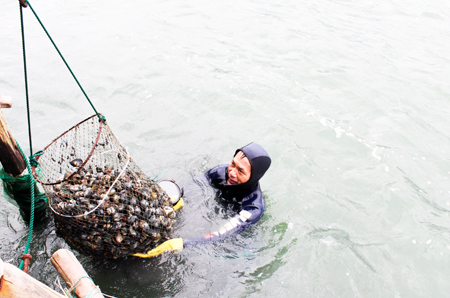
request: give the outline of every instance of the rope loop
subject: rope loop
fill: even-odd
[[[36,159],[36,157],[43,155],[45,152],[42,150],[39,151],[29,157],[29,162],[31,166],[38,167],[39,165],[39,164]]]
[[[92,278],[91,278],[88,276],[81,276],[77,281],[69,290],[69,292],[73,292],[78,285],[82,278],[87,278],[91,280],[93,282]]]
[[[95,294],[100,293],[101,293],[99,286],[96,286],[92,288],[85,297],[82,298],[90,298],[94,296]]]
[[[94,296],[96,294],[101,292],[99,288],[99,286],[95,285],[95,284],[91,277],[87,276],[81,276],[73,286],[69,289],[65,288],[64,291],[65,294],[69,297],[76,297],[71,295],[75,295],[75,290],[82,278],[87,278],[91,280],[94,285],[94,287],[89,291],[87,295],[82,298],[90,298]]]

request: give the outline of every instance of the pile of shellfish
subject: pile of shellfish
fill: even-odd
[[[54,214],[57,233],[73,248],[85,254],[115,258],[139,252],[146,252],[168,239],[176,221],[176,214],[168,196],[160,186],[141,172],[128,168],[122,171],[107,165],[103,166],[87,166],[80,168],[80,160],[75,160],[70,163],[75,167],[77,171],[68,171],[61,183],[46,187],[48,198]]]

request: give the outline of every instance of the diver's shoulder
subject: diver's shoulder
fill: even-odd
[[[228,164],[220,164],[222,165],[218,165],[212,168],[206,172],[205,176],[210,179],[214,179],[226,177],[225,176],[227,165]]]
[[[244,197],[242,201],[244,205],[252,205],[256,203],[257,205],[260,201],[264,206],[264,197],[259,185],[252,191],[245,196]]]

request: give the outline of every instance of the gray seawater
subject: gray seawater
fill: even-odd
[[[179,255],[167,254],[153,259],[101,260],[75,253],[90,275],[106,294],[123,297],[447,297],[450,290],[450,181],[450,89],[448,81],[450,74],[450,4],[446,1],[391,0],[369,1],[142,1],[78,1],[36,0],[31,3],[97,109],[104,114],[117,137],[129,150],[134,161],[150,176],[175,180],[186,189],[186,204],[173,236],[190,237],[204,234],[223,222],[226,215],[214,200],[214,192],[195,183],[195,178],[217,164],[229,162],[235,149],[254,140],[264,146],[273,158],[272,166],[261,182],[267,201],[266,213],[257,225],[225,241],[186,249]],[[92,110],[29,9],[24,12],[33,143],[34,151],[39,150],[64,131],[92,114]],[[18,1],[0,0],[0,94],[13,97],[14,107],[3,111],[16,138],[25,150],[28,142]],[[54,288],[57,274],[49,260],[53,252],[69,246],[55,234],[53,222],[50,218],[36,225],[31,247],[33,258],[30,275]],[[16,207],[0,197],[0,258],[17,265],[25,246],[28,228]]]

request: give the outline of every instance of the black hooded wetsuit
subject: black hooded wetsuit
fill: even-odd
[[[259,181],[271,164],[271,160],[267,152],[259,145],[255,143],[251,143],[235,151],[235,155],[240,151],[244,152],[251,164],[251,175],[249,180],[245,183],[232,185],[227,184],[228,176],[227,172],[228,164],[219,165],[209,170],[205,175],[210,184],[217,189],[219,196],[227,202],[237,208],[238,213],[217,230],[201,237],[186,239],[183,240],[185,246],[191,244],[201,242],[218,240],[243,230],[255,223],[263,216],[265,205],[265,201],[259,185]]]

